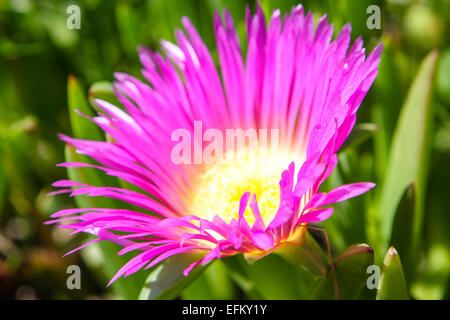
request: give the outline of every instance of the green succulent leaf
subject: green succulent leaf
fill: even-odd
[[[282,300],[301,299],[303,296],[301,286],[308,286],[307,282],[303,283],[300,281],[299,272],[295,266],[289,263],[276,254],[269,254],[263,258],[250,263],[241,260],[248,278],[254,287],[263,299],[276,300]]]
[[[402,259],[406,266],[413,263],[411,255],[411,241],[413,229],[413,223],[412,214],[414,213],[415,197],[415,185],[411,184],[405,191],[399,204],[396,212],[391,243],[398,251],[402,252]],[[414,274],[412,268],[408,268],[405,272],[406,283],[410,284]]]
[[[286,243],[279,249],[274,251],[281,256],[287,261],[296,266],[299,266],[304,268],[317,276],[325,278],[327,277],[329,266],[327,259],[322,249],[314,238],[307,231],[305,242],[299,245]]]
[[[244,258],[241,254],[224,260],[231,277],[242,290],[250,297],[254,299],[306,299],[309,295],[310,289],[318,277],[325,277],[328,270],[328,261],[320,246],[310,234],[306,232],[306,241],[300,245],[293,244],[285,244],[272,253],[262,258],[256,260],[249,257]],[[277,273],[272,271],[277,269]]]
[[[240,287],[247,297],[258,300],[265,299],[284,299],[288,300],[295,299],[306,299],[310,288],[313,284],[315,277],[311,277],[311,273],[298,268],[287,261],[277,254],[270,254],[257,260],[253,260],[245,259],[241,253],[230,257],[224,258],[223,261],[229,276],[236,285]]]
[[[374,263],[373,249],[366,244],[357,244],[349,247],[339,256],[335,259],[334,264],[339,295],[340,299],[355,299],[359,297],[361,291],[366,284],[367,280],[367,268]],[[314,299],[335,299],[334,286],[334,278],[332,272],[329,272],[327,279],[319,279],[313,291],[311,298]]]
[[[392,41],[389,36],[383,36],[383,53],[378,70],[379,74],[374,84],[373,90],[371,94],[377,97],[373,105],[370,109],[372,121],[378,125],[379,129],[374,135],[373,144],[374,142],[374,153],[375,161],[374,166],[378,177],[382,179],[385,173],[393,134],[395,129],[396,122],[402,105],[402,97],[399,93],[401,89],[398,70],[397,70],[394,58],[394,53]]]
[[[187,277],[183,274],[183,270],[202,257],[198,254],[180,254],[172,257],[163,263],[157,266],[149,275],[145,281],[145,283],[140,292],[139,297],[140,300],[166,300],[175,298],[212,263],[210,263],[204,266],[200,265],[191,270]]]
[[[449,76],[450,70],[450,49],[446,49],[441,55],[437,75],[437,90],[442,100],[449,104],[450,104],[450,80]]]
[[[402,300],[409,299],[408,289],[407,288],[402,266],[401,261],[396,249],[394,247],[390,247],[384,259],[383,264],[383,269],[381,274],[379,287],[376,298],[378,300]]]
[[[262,295],[258,291],[254,282],[250,278],[248,271],[247,263],[241,254],[228,257],[222,259],[222,260],[226,268],[227,273],[230,278],[246,295],[252,299],[259,300],[263,299]]]
[[[438,55],[436,51],[432,51],[423,61],[413,83],[410,88],[405,102],[402,108],[391,146],[387,168],[381,190],[378,204],[371,208],[369,215],[368,234],[371,240],[376,246],[377,252],[385,252],[390,242],[396,210],[404,192],[409,185],[414,183],[416,187],[416,194],[413,218],[413,229],[411,243],[412,256],[417,257],[420,242],[424,210],[424,202],[428,159],[429,155],[428,148],[428,141],[431,116],[431,108],[430,99],[435,67]]]
[[[216,261],[186,288],[182,294],[182,298],[188,300],[230,300],[236,298],[234,287],[222,259]]]
[[[77,113],[76,110],[78,110],[82,113],[87,116],[94,116],[93,111],[88,102],[82,89],[82,88],[76,78],[72,76],[69,76],[68,81],[68,102],[69,114],[72,131],[75,137],[82,139],[103,140],[103,137],[99,129],[93,122]]]

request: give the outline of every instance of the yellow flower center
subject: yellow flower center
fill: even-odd
[[[239,213],[239,203],[243,193],[249,191],[252,195],[256,194],[259,209],[266,226],[273,220],[280,203],[280,188],[279,184],[282,172],[287,169],[291,162],[295,161],[297,171],[300,161],[287,152],[260,150],[253,153],[245,149],[237,152],[225,153],[223,162],[209,165],[198,181],[189,213],[206,219],[210,220],[216,215],[220,216],[228,224],[233,218],[238,219]],[[244,215],[250,227],[256,219],[248,205]]]

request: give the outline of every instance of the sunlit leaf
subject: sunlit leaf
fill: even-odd
[[[257,291],[261,295],[263,299],[270,299],[281,300],[285,299],[289,300],[302,298],[300,283],[298,276],[298,272],[294,266],[283,259],[279,256],[274,254],[270,254],[265,257],[251,264],[244,262],[244,267],[248,276],[248,277]]]
[[[102,140],[102,136],[98,127],[91,121],[82,116],[75,111],[78,110],[82,113],[87,116],[93,116],[93,110],[89,105],[84,93],[78,81],[73,76],[69,76],[68,81],[68,105],[71,127],[74,136],[81,139]]]
[[[446,49],[440,56],[439,63],[436,80],[437,89],[440,96],[448,105],[450,102],[450,76],[449,78],[450,70],[450,49]]]
[[[203,266],[200,265],[191,270],[188,276],[183,275],[183,270],[202,257],[197,254],[180,254],[172,257],[163,263],[159,265],[149,274],[139,295],[139,300],[162,300],[175,298],[195,279],[212,263]]]
[[[223,262],[226,267],[227,272],[229,276],[240,289],[245,293],[248,298],[260,300],[264,298],[262,296],[258,291],[253,280],[250,279],[246,265],[247,263],[244,259],[242,255],[236,255],[222,259]]]
[[[398,251],[402,252],[402,259],[406,265],[410,265],[412,263],[411,250],[411,240],[413,229],[413,223],[412,214],[414,213],[415,197],[415,187],[412,183],[405,191],[398,206],[393,227],[393,233],[391,241],[392,246],[398,249]],[[408,285],[411,281],[414,273],[412,268],[408,268],[405,272],[405,278]]]
[[[235,288],[230,278],[225,266],[220,259],[216,261],[200,275],[184,291],[182,295],[182,299],[193,300],[226,300],[235,299]]]
[[[315,239],[311,236],[309,232],[306,232],[305,242],[300,244],[290,243],[285,244],[281,247],[275,252],[288,261],[292,264],[298,267],[302,267],[306,269],[317,276],[326,277],[328,271],[329,265],[326,257],[322,249],[318,244]]]
[[[307,240],[300,245],[293,243],[284,245],[273,253],[266,256],[260,259],[254,260],[254,257],[249,256],[244,259],[240,255],[234,260],[230,258],[226,266],[233,270],[232,274],[234,279],[237,283],[250,297],[258,299],[306,299],[315,280],[318,276],[325,277],[328,269],[328,262],[322,250],[316,241],[309,233],[305,232]],[[277,269],[277,273],[272,271]]]
[[[433,51],[425,58],[415,79],[410,88],[399,118],[392,143],[386,175],[380,189],[380,201],[378,206],[371,208],[368,231],[371,241],[376,247],[378,254],[386,251],[391,235],[396,210],[400,200],[406,188],[413,182],[416,187],[416,200],[414,212],[413,232],[412,237],[412,256],[416,258],[420,242],[423,220],[427,165],[429,155],[427,142],[429,133],[431,109],[430,98],[434,72],[437,58],[437,52]]]
[[[402,266],[399,255],[394,247],[390,247],[384,259],[383,263],[383,267],[380,279],[379,290],[378,288],[376,299],[379,300],[402,300],[409,299],[408,289],[407,288]]]
[[[401,87],[399,79],[399,71],[394,59],[395,55],[391,39],[387,36],[383,38],[383,51],[382,58],[379,65],[377,78],[369,95],[376,96],[374,103],[368,109],[371,113],[372,122],[376,123],[380,129],[373,134],[374,152],[375,162],[374,164],[377,177],[383,178],[386,168],[393,134],[402,103]]]

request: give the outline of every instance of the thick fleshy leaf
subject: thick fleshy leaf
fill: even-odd
[[[431,117],[430,98],[436,61],[438,56],[437,52],[433,51],[425,58],[411,87],[401,111],[397,126],[395,130],[385,177],[381,191],[379,204],[370,209],[368,233],[372,243],[377,246],[377,252],[385,252],[390,241],[397,207],[406,188],[413,182],[416,187],[416,196],[413,220],[413,232],[411,240],[412,256],[416,258],[421,240],[421,231],[423,223],[424,203],[428,154],[427,150],[428,146],[427,139],[428,139]]]
[[[356,245],[352,245],[339,256],[334,261],[336,275],[337,285],[339,292],[339,297],[342,299],[355,299],[359,297],[361,291],[366,284],[367,278],[367,268],[374,263],[373,249],[366,244],[360,244]],[[335,299],[334,284],[334,279],[332,274],[330,271],[327,279],[319,279],[313,291],[311,298],[314,299]]]
[[[397,209],[393,228],[393,232],[391,241],[391,245],[396,248],[400,252],[402,252],[402,259],[406,266],[412,264],[411,249],[411,240],[413,229],[413,220],[411,216],[414,211],[415,199],[415,185],[411,184],[405,191]],[[405,277],[407,285],[410,284],[414,274],[414,270],[412,268],[408,268],[405,272]]]
[[[409,298],[408,290],[406,284],[402,266],[401,261],[396,249],[394,247],[390,247],[384,259],[383,264],[383,268],[380,279],[379,287],[376,298],[378,300],[404,300]]]
[[[216,297],[214,289],[211,286],[206,276],[205,277],[206,272],[203,272],[190,284],[181,292],[181,299],[186,300],[220,300]],[[211,267],[212,267],[216,264],[214,263]],[[210,268],[207,269],[210,270]]]
[[[372,95],[377,97],[374,102],[373,106],[370,107],[372,121],[378,125],[380,129],[375,132],[373,141],[374,145],[375,168],[377,176],[382,179],[385,174],[392,137],[395,129],[396,121],[400,112],[403,96],[397,93],[401,90],[401,81],[399,81],[399,71],[397,66],[396,66],[392,41],[388,36],[383,39],[384,50],[383,48],[383,57],[380,61],[379,70],[379,74],[373,88]]]
[[[204,266],[200,265],[191,270],[191,271],[186,277],[183,273],[184,270],[201,258],[200,254],[179,254],[172,257],[160,265],[149,274],[139,295],[139,300],[163,300],[176,298],[183,290],[207,268],[210,264]]]
[[[248,278],[256,289],[263,299],[285,300],[300,299],[304,298],[302,294],[302,290],[301,285],[306,286],[308,283],[301,283],[298,275],[298,271],[294,266],[275,254],[270,254],[251,264],[244,261],[243,264],[245,270]]]
[[[102,140],[102,136],[98,127],[91,121],[78,114],[77,114],[76,110],[78,110],[82,113],[88,116],[93,116],[93,111],[88,102],[82,89],[80,85],[74,76],[69,76],[68,81],[68,105],[70,120],[72,131],[75,137],[82,139]]]
[[[275,252],[281,256],[287,261],[296,266],[300,266],[306,269],[317,276],[326,278],[329,268],[329,264],[325,255],[322,249],[313,237],[307,232],[306,233],[305,241],[302,243],[289,243],[285,244],[275,251]]]
[[[262,295],[261,295],[256,287],[254,282],[250,278],[246,266],[247,262],[245,260],[242,255],[235,255],[225,258],[221,259],[226,267],[227,273],[234,282],[249,298],[259,300],[263,299]]]
[[[308,295],[316,277],[312,276],[310,272],[297,267],[280,256],[276,254],[269,254],[262,258],[256,260],[251,258],[245,258],[240,254],[223,259],[223,261],[231,278],[245,293],[249,298],[258,300],[265,299],[306,299]]]
[[[188,300],[225,300],[236,299],[236,295],[235,289],[224,264],[222,259],[218,259],[208,268],[183,291],[182,298]]]
[[[437,90],[441,98],[448,104],[450,104],[450,80],[449,76],[450,70],[450,49],[448,48],[441,53],[440,57],[439,68],[437,74],[436,84],[437,86]]]

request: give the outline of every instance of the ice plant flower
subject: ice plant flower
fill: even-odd
[[[302,236],[300,225],[324,220],[331,216],[333,209],[330,205],[361,194],[373,187],[374,183],[357,183],[341,186],[327,193],[318,190],[337,164],[337,152],[355,124],[357,110],[376,76],[382,48],[378,46],[367,57],[360,37],[350,46],[351,24],[346,24],[332,41],[333,27],[323,15],[315,28],[311,12],[305,14],[301,5],[294,8],[282,19],[280,11],[274,10],[267,25],[260,5],[255,13],[246,10],[247,52],[245,57],[231,16],[225,9],[223,19],[216,12],[214,23],[219,69],[197,31],[187,18],[182,19],[183,30],[176,30],[176,43],[161,41],[163,55],[141,46],[139,53],[143,68],[142,73],[148,84],[124,73],[116,73],[115,91],[123,109],[98,99],[96,103],[103,112],[90,119],[110,137],[107,141],[88,141],[61,135],[61,139],[75,148],[78,153],[91,157],[97,164],[72,162],[60,164],[66,167],[94,167],[111,176],[115,176],[137,187],[130,190],[124,188],[92,186],[69,180],[57,181],[53,186],[63,188],[55,192],[75,195],[100,196],[118,199],[138,207],[140,211],[112,208],[65,209],[53,214],[50,222],[64,228],[96,235],[95,241],[111,241],[123,247],[119,254],[136,251],[136,255],[119,270],[110,282],[157,264],[172,256],[184,253],[202,253],[201,258],[184,270],[185,276],[197,265],[239,253],[261,257]],[[227,156],[241,155],[241,160],[222,163],[178,163],[173,160],[174,147],[183,139],[173,141],[173,133],[181,128],[195,136],[195,121],[201,121],[203,130],[214,129],[225,134],[227,129],[279,129],[279,144],[276,151],[264,146],[258,136],[258,153],[248,149],[227,151]],[[204,151],[209,145],[198,141],[194,147]]]

